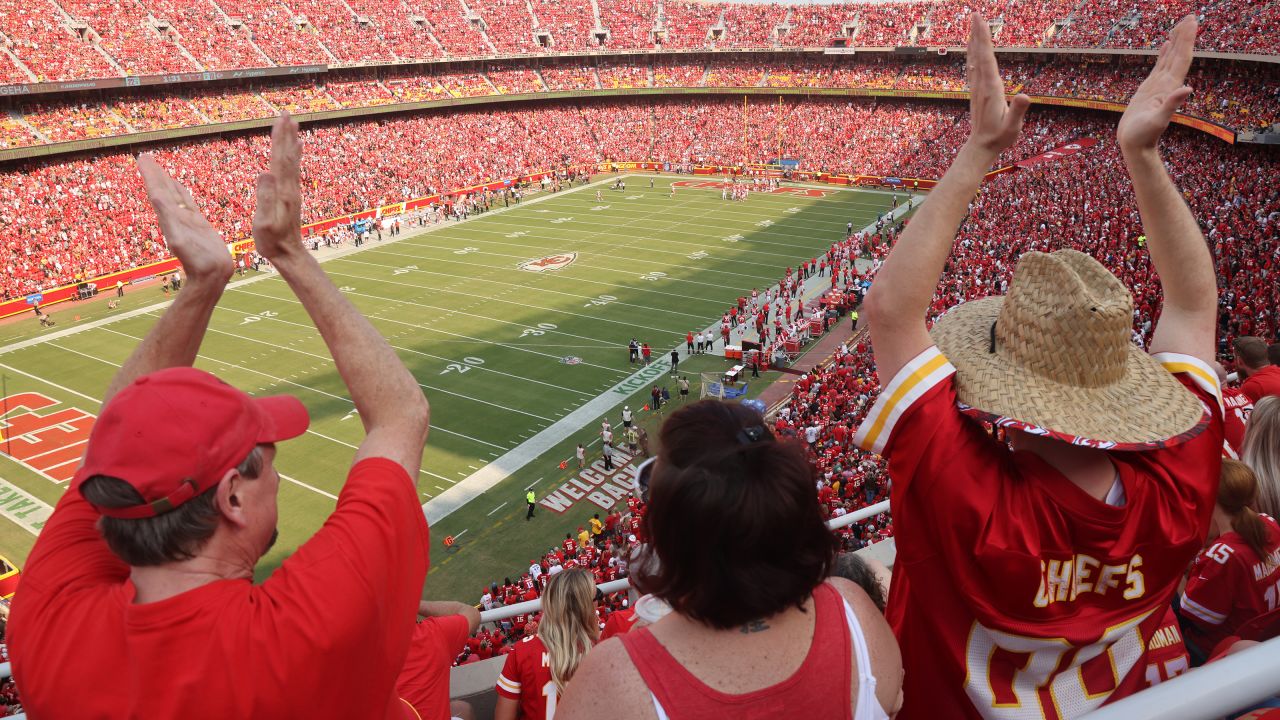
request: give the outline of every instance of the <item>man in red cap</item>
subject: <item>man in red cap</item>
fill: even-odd
[[[27,711],[34,717],[244,718],[292,717],[411,718],[427,698],[401,699],[395,686],[407,659],[428,561],[428,532],[415,487],[428,428],[429,406],[414,379],[370,323],[347,301],[301,244],[298,125],[284,115],[273,128],[270,172],[260,176],[253,230],[258,252],[270,259],[310,315],[328,346],[367,432],[335,508],[325,525],[261,584],[253,584],[255,566],[277,536],[277,443],[306,432],[308,411],[292,397],[254,398],[191,366],[234,266],[219,235],[202,216],[192,196],[145,154],[137,160],[164,237],[188,275],[186,286],[108,386],[82,465],[35,544],[13,605],[8,644]]]

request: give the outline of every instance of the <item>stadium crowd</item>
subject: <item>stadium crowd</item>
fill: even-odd
[[[1280,205],[1276,157],[1169,124],[1190,64],[1196,24],[1182,20],[1120,121],[1085,112],[1042,109],[1024,123],[1028,98],[1006,99],[985,23],[971,29],[971,111],[925,103],[821,100],[739,107],[733,100],[570,104],[318,126],[306,132],[306,157],[287,113],[267,138],[254,135],[173,145],[136,159],[115,153],[26,165],[0,176],[0,225],[9,229],[8,296],[173,252],[185,265],[187,285],[111,381],[79,471],[33,549],[7,635],[28,706],[49,716],[319,715],[447,718],[470,713],[448,703],[447,665],[510,652],[497,683],[499,717],[707,717],[733,710],[750,720],[784,709],[801,717],[931,717],[938,706],[981,710],[1071,699],[1071,717],[1280,632],[1280,443],[1280,298],[1274,276]],[[674,162],[743,163],[779,152],[812,169],[941,179],[913,220],[834,238],[827,254],[739,303],[731,325],[806,324],[790,305],[798,276],[829,273],[833,295],[862,297],[867,330],[798,382],[771,425],[749,405],[705,400],[681,407],[665,421],[646,497],[578,528],[515,579],[485,587],[479,605],[492,608],[545,595],[545,612],[465,637],[479,622],[473,609],[419,602],[428,567],[428,530],[414,483],[431,418],[419,383],[301,244],[303,222],[492,179],[604,160],[609,149]],[[222,241],[251,234],[315,324],[367,432],[328,523],[262,583],[251,581],[277,524],[275,446],[306,432],[310,417],[296,397],[254,398],[191,366],[233,266]],[[886,615],[875,588],[844,580],[837,552],[897,535],[899,564]],[[718,8],[666,3],[660,20],[673,43],[691,43]],[[935,8],[908,3],[862,10],[863,31],[890,37]],[[834,539],[822,522],[893,493],[898,524],[867,520]],[[1148,44],[1152,37],[1085,15],[1077,32],[1095,41]],[[596,583],[632,576],[654,618],[616,596],[592,598]],[[339,106],[332,96],[310,89],[261,92],[276,107]],[[201,423],[156,423],[156,409],[200,405]],[[1142,0],[1124,12],[1136,23],[1160,5]],[[237,659],[268,680],[239,683]],[[412,145],[421,160],[409,168],[392,149]],[[167,672],[174,681],[137,691],[139,680]],[[749,29],[774,20],[754,11],[738,22]],[[313,683],[277,681],[304,666]],[[461,74],[443,87],[458,95],[471,87]],[[122,113],[146,121],[158,112],[141,105]],[[243,0],[265,22],[279,10]],[[1046,676],[1019,673],[1035,656]],[[87,128],[106,122],[82,107]],[[318,7],[315,20],[342,22]]]
[[[149,90],[107,100],[87,99],[15,102],[5,140],[9,147],[122,135],[136,132],[269,117],[284,109],[297,113],[504,94],[644,87],[824,87],[914,91],[964,91],[963,58],[860,58],[852,61],[816,59],[772,63],[720,57],[701,62],[614,63],[546,65],[536,69],[502,64],[480,72],[427,73],[409,68],[340,73],[310,80],[302,78],[237,85],[219,89],[197,88],[183,93]],[[1004,81],[1010,92],[1022,91],[1034,96],[1123,102],[1150,68],[1147,58],[1062,58],[1009,62]],[[1253,65],[1226,61],[1198,64],[1191,74],[1196,90],[1183,111],[1234,129],[1265,128],[1280,121],[1280,80],[1259,74]]]
[[[529,109],[428,114],[364,123],[317,126],[306,133],[309,146],[317,150],[307,158],[303,175],[316,191],[306,210],[309,222],[497,179],[577,164],[649,158],[674,163],[740,164],[779,156],[796,158],[802,168],[837,173],[936,178],[968,132],[961,107],[922,103],[827,99],[747,104],[745,156],[742,105],[727,99],[565,104]],[[137,222],[145,213],[140,181],[126,154],[108,153],[100,156],[19,164],[0,173],[0,219],[11,229],[3,295],[13,297],[164,257],[155,228]],[[1190,195],[1202,216],[1223,216],[1211,237],[1237,256],[1223,261],[1265,266],[1279,206],[1261,179],[1277,169],[1273,154],[1226,146],[1201,134],[1178,130],[1168,139],[1184,151],[1170,162],[1202,191]],[[1049,236],[1072,217],[1103,216],[1110,243],[1135,235],[1131,210],[1113,217],[1110,208],[1127,207],[1118,196],[1114,148],[1105,142],[1080,160],[1052,165],[1053,189],[1027,188],[1043,174],[1033,169],[1000,176],[985,186],[974,217],[982,220],[981,203],[990,196],[995,207],[1023,205],[1037,209],[1019,216],[1029,231],[993,230],[992,243]],[[228,170],[228,156],[263,157],[266,137],[255,135],[168,145],[157,150],[160,161],[200,189],[200,200],[229,241],[247,237],[251,204],[243,186],[252,170]],[[146,128],[192,112],[143,100],[121,105],[122,113],[77,109],[81,119],[70,125],[53,124],[50,118],[63,116],[43,105],[30,118],[58,138],[88,137],[128,118]],[[1032,114],[1028,131],[999,164],[1015,161],[1075,138],[1103,134],[1105,120],[1074,111],[1044,109]],[[207,93],[190,98],[194,112],[236,115],[242,101],[256,113],[270,112],[267,102],[290,108],[335,108],[339,105],[325,89],[255,93],[231,99]],[[402,164],[386,149],[411,139],[424,163]],[[389,91],[406,98],[417,92],[412,84],[390,82]],[[973,270],[989,288],[991,270]],[[359,167],[347,167],[350,156],[367,159]],[[1061,207],[1061,217],[1046,216],[1049,207]],[[1041,198],[1061,198],[1055,206],[1044,204]],[[465,93],[475,84],[452,88]]]
[[[838,39],[860,46],[959,45],[968,31],[966,12],[982,8],[995,20],[997,43],[1008,46],[1148,48],[1168,31],[1172,18],[1198,10],[1205,28],[1201,41],[1206,49],[1261,54],[1280,52],[1273,28],[1280,18],[1275,4],[1252,4],[1237,0],[1203,5],[1145,0],[1133,3],[915,2],[846,6],[842,4],[770,5],[663,3],[661,14],[653,0],[611,0],[597,4],[582,2],[475,0],[466,6],[441,0],[364,0],[346,3],[335,0],[300,0],[291,5],[271,0],[230,0],[216,4],[207,0],[135,0],[125,3],[38,0],[32,4],[6,0],[0,4],[0,34],[9,39],[11,54],[0,55],[0,82],[48,81],[318,63],[378,63],[420,59],[582,51],[599,47],[597,32],[607,36],[604,46],[612,50],[666,48],[677,49],[822,47]],[[72,21],[84,24],[83,29],[70,30]]]

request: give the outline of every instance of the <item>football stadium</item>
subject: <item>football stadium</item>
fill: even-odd
[[[0,494],[0,714],[38,718],[865,718],[1280,718],[1280,267],[1280,2],[1095,2],[556,0],[0,0]]]

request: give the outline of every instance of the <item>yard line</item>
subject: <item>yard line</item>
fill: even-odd
[[[523,382],[528,382],[543,385],[565,391],[572,392],[586,396],[590,394],[581,390],[546,382],[480,366],[477,366],[473,369],[490,372],[519,380]],[[426,352],[389,343],[393,348],[407,352],[447,362],[453,362],[453,359],[435,355]],[[286,320],[278,316],[267,319],[273,321],[304,328],[314,329],[313,325]],[[224,310],[243,314],[247,316],[252,316],[257,314],[226,306],[219,306],[218,310]],[[595,347],[603,349],[613,346],[605,345],[581,347]],[[346,294],[365,296],[364,294],[351,291]],[[473,315],[465,313],[459,313],[481,318],[490,319],[485,316]],[[370,318],[387,319],[380,316],[371,315]],[[261,297],[268,297],[279,300],[284,300],[263,294]],[[447,311],[447,308],[433,308]],[[507,323],[517,325],[524,326],[517,323]],[[508,322],[494,319],[497,322]]]
[[[505,405],[498,404],[418,382],[419,387],[436,392],[487,405],[504,410],[514,412],[548,422],[553,422],[553,419]],[[291,347],[260,340],[244,335],[240,335],[209,327],[208,331],[252,342],[266,345],[287,351],[305,355],[327,361],[332,358]],[[259,373],[285,383],[286,381],[264,373]],[[239,312],[229,308],[215,308]],[[451,432],[437,427],[447,433]],[[259,372],[254,369],[250,372]]]
[[[589,270],[595,272],[608,272],[628,275],[633,279],[638,275],[645,274],[636,269],[626,269],[616,266],[593,265],[576,260],[572,265],[559,272],[559,277],[571,277],[575,282],[606,285],[615,287],[620,283],[594,279],[565,274],[571,270]],[[392,255],[420,260],[429,260],[434,263],[444,262],[491,269],[500,269],[491,264],[470,262],[451,258],[396,252],[384,248],[379,254]],[[731,286],[667,275],[660,280],[678,282],[736,292],[740,291],[740,286]],[[510,254],[482,251],[477,251],[471,254],[494,256],[510,260],[513,266],[529,258],[528,253]],[[669,262],[645,258],[629,258],[610,253],[611,258],[628,263],[650,263],[666,268],[671,267]],[[736,272],[697,268],[699,273],[718,272],[732,275],[737,278],[757,279],[763,281],[772,280],[763,276],[753,276]],[[635,284],[628,289],[668,296],[674,294]],[[414,245],[415,248],[444,251],[451,254],[456,248],[433,245]],[[720,305],[723,300],[680,295],[688,299]],[[731,258],[718,258],[725,262],[738,262]],[[569,239],[566,243],[573,244],[575,240]]]
[[[539,352],[519,346],[484,339],[459,333],[455,333],[430,326],[417,324],[380,316],[379,320],[455,337],[467,339],[479,344],[506,348],[554,359],[559,362],[560,356],[552,354]],[[352,292],[351,294],[385,301],[417,306],[422,304],[407,300],[398,300],[391,298],[385,298],[365,293]],[[605,370],[617,374],[624,374],[615,368],[584,361],[580,364]],[[665,333],[679,335],[681,332],[670,330],[661,330]],[[526,307],[530,306],[512,301],[512,303]],[[265,297],[280,300],[268,295],[261,295]],[[362,279],[373,280],[372,278],[360,278]],[[641,327],[636,324],[631,327]],[[270,318],[274,320],[279,318]]]
[[[290,385],[352,404],[354,407],[354,402],[349,398],[276,376],[232,362],[216,358],[200,353],[197,357],[226,366],[263,376],[273,380],[278,384]],[[503,446],[473,437],[433,424],[431,429],[503,450]],[[143,339],[109,328],[102,328],[107,332],[138,340]],[[94,358],[108,364],[119,365],[99,358]],[[93,357],[86,354],[71,350],[77,354]]]
[[[283,473],[278,472],[279,476],[289,482],[307,489],[336,501],[339,498],[333,494],[315,487],[306,483],[295,479]]]
[[[491,516],[495,513],[502,509],[508,503],[505,501],[496,507],[487,514],[487,516]]]
[[[14,367],[0,363],[0,368],[18,374],[59,389],[87,400],[91,402],[100,404],[101,400],[44,378],[26,372]]]
[[[387,285],[395,285],[415,288],[432,292],[458,295],[485,300],[489,302],[514,305],[524,308],[588,319],[592,321],[623,325],[631,330],[641,329],[664,333],[684,334],[683,330],[674,330],[649,326],[627,321],[616,320],[605,317],[594,316],[562,309],[535,305],[522,301],[509,300],[499,297],[493,297],[442,288],[431,288],[420,285],[329,270],[328,274],[338,277],[347,277]],[[388,302],[392,302],[447,311],[452,310],[414,301],[389,298],[354,291],[347,294],[371,298]],[[258,295],[280,301],[284,299],[268,295]]]
[[[462,531],[454,535],[453,537],[455,541],[468,531],[466,530],[468,529],[463,529]]]
[[[596,298],[592,296],[555,290],[525,283],[514,283],[486,278],[484,282],[492,284],[530,290],[573,298],[582,301],[590,301]],[[696,314],[620,301],[612,303],[657,313],[664,313],[700,319],[704,318],[705,314]],[[359,261],[347,258],[348,262],[391,270],[399,269],[392,265]],[[443,273],[419,269],[410,271],[416,274],[435,275],[457,279],[457,274]],[[618,283],[605,283],[615,288]],[[504,269],[485,266],[494,270]]]

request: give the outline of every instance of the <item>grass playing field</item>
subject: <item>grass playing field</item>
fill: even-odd
[[[820,253],[852,223],[862,229],[891,207],[888,193],[828,188],[809,193],[752,194],[746,202],[723,202],[719,189],[682,187],[671,198],[669,185],[682,178],[627,176],[627,191],[608,190],[609,179],[458,222],[443,223],[333,257],[323,267],[395,347],[432,402],[432,428],[417,486],[432,523],[432,561],[427,596],[475,601],[480,585],[521,571],[533,558],[610,502],[626,482],[572,485],[577,465],[559,469],[579,441],[589,446],[588,461],[598,458],[600,417],[616,419],[624,402],[636,410],[647,403],[652,384],[670,385],[665,358],[688,331],[708,328],[742,295],[777,282],[786,268]],[[161,290],[156,284],[132,288],[119,308],[108,310],[103,302],[61,309],[54,329],[42,329],[30,318],[0,326],[0,357],[7,427],[0,451],[0,552],[21,564],[75,468],[108,380],[163,310]],[[261,578],[315,531],[332,509],[354,450],[362,438],[361,426],[323,343],[283,281],[269,273],[233,281],[213,318],[198,365],[255,394],[290,393],[302,399],[313,416],[309,433],[280,447],[280,541],[260,565]],[[628,362],[626,344],[632,336],[651,344],[659,363],[642,370]],[[681,360],[690,378],[727,366],[717,354]],[[521,270],[521,263],[576,252],[573,262],[558,269]],[[527,523],[524,491],[529,487],[547,501]],[[656,437],[657,413],[641,413],[642,421]],[[750,389],[754,395],[772,378],[770,372]]]

